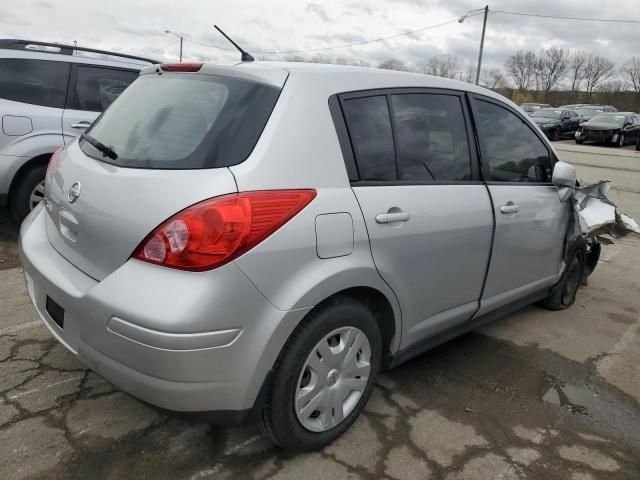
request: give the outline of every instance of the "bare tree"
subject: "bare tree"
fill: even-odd
[[[640,94],[640,57],[633,57],[625,63],[621,68],[622,77],[624,81],[628,88],[635,92]]]
[[[459,79],[468,83],[474,83],[476,76],[476,67],[473,63],[469,63],[459,72]]]
[[[596,90],[611,77],[614,67],[614,63],[603,57],[588,53],[585,68],[585,89],[590,98],[595,90]]]
[[[378,65],[378,68],[392,70],[406,70],[406,67],[404,63],[397,59],[393,58],[392,58],[382,62]]]
[[[569,63],[569,74],[571,82],[571,92],[578,92],[580,89],[585,78],[585,72],[587,60],[587,53],[583,51],[576,51],[571,56]]]
[[[461,62],[457,56],[449,54],[435,56],[429,59],[428,66],[428,73],[436,76],[448,78],[456,78],[457,75],[461,67]]]
[[[530,51],[519,50],[513,55],[509,57],[506,63],[506,68],[508,73],[513,79],[516,86],[519,90],[526,90],[530,88],[534,80],[535,72],[537,69],[537,59],[534,52]]]
[[[485,87],[491,89],[504,88],[506,85],[506,79],[504,74],[501,69],[497,68],[487,70],[483,70],[481,73],[480,84]]]
[[[538,66],[540,73],[541,89],[546,93],[557,88],[560,83],[565,77],[568,67],[569,51],[562,48],[552,47],[542,51],[539,56],[538,61]]]
[[[414,68],[417,73],[427,74],[429,71],[429,64],[428,60],[424,59],[420,59],[422,60],[417,61]]]

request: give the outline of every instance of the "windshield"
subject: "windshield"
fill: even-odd
[[[522,104],[521,107],[524,111],[530,113],[530,112],[534,112],[544,107],[538,104]]]
[[[117,158],[106,158],[86,140],[82,140],[80,145],[84,152],[93,157],[119,166],[143,168],[176,169],[210,168],[234,165],[243,161],[250,153],[258,139],[275,104],[279,93],[277,88],[236,78],[197,74],[143,75],[132,83],[104,113],[89,131],[92,138],[108,147],[117,154]]]
[[[603,112],[601,109],[587,108],[580,108],[582,109],[577,109],[578,114],[582,116],[588,116],[590,117]]]
[[[562,111],[560,110],[544,109],[540,109],[533,113],[532,117],[538,117],[554,119],[560,119],[561,117]]]
[[[624,124],[625,119],[625,115],[602,114],[598,114],[593,117],[589,122],[596,123],[607,123],[611,124],[620,125]]]

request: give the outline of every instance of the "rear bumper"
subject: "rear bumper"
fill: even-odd
[[[20,250],[28,292],[41,318],[53,336],[90,368],[123,390],[151,404],[173,411],[223,411],[238,417],[253,406],[264,381],[289,334],[308,310],[281,311],[272,306],[233,263],[209,272],[182,272],[131,260],[100,282],[84,274],[58,253],[47,240],[43,207],[36,207],[21,227]],[[63,329],[55,323],[45,307],[48,296],[65,309]]]

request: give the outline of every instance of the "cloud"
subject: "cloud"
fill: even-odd
[[[316,3],[309,3],[306,8],[307,11],[317,14],[319,18],[326,22],[330,22],[331,20],[326,13],[326,12],[322,6]]]

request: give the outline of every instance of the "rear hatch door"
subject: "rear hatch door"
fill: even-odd
[[[228,167],[242,161],[250,154],[277,100],[279,89],[256,81],[203,74],[176,73],[164,75],[151,74],[140,77],[111,105],[88,133],[91,139],[80,139],[68,146],[47,174],[46,187],[47,234],[50,242],[57,251],[78,268],[95,279],[101,280],[125,263],[142,240],[165,220],[189,206],[205,199],[237,191],[235,180]],[[116,155],[111,159],[88,141],[95,140],[109,147]]]

